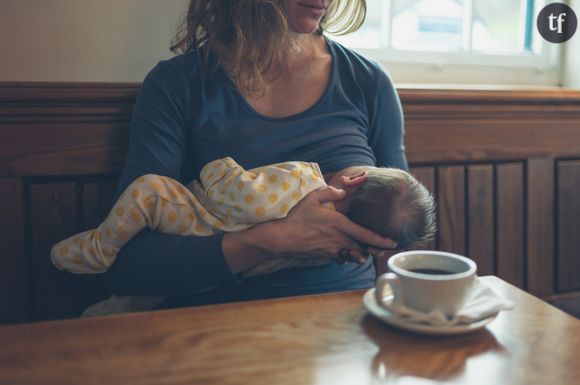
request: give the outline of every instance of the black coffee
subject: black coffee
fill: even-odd
[[[439,269],[423,268],[419,268],[417,269],[409,269],[409,271],[416,273],[432,275],[446,275],[455,274],[455,272],[444,270]]]

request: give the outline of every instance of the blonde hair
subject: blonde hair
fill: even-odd
[[[388,168],[364,167],[368,174],[368,180],[353,192],[346,214],[353,221],[380,234],[396,241],[399,248],[405,248],[411,246],[418,246],[432,240],[435,234],[436,228],[435,201],[427,189],[410,174],[400,169]]]
[[[182,53],[199,48],[207,44],[206,55],[210,51],[218,57],[217,65],[223,65],[236,86],[243,94],[254,94],[263,89],[264,81],[263,74],[274,65],[282,62],[284,56],[293,46],[287,18],[288,10],[286,0],[190,0],[187,11],[179,26],[172,43],[171,50],[177,53]],[[328,31],[335,34],[345,34],[357,30],[363,24],[366,14],[366,0],[333,0],[321,21],[318,34]]]

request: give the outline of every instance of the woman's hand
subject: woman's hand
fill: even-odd
[[[276,256],[294,255],[298,254],[341,262],[348,261],[363,263],[371,250],[378,254],[384,249],[393,249],[397,245],[391,240],[383,237],[353,222],[341,213],[328,209],[322,205],[327,202],[336,202],[345,198],[345,191],[329,186],[314,191],[309,194],[297,205],[291,210],[286,218],[272,223],[276,228],[275,236],[271,247]],[[372,245],[366,251],[360,244]]]
[[[226,233],[222,242],[222,250],[231,271],[235,273],[245,270],[268,258],[279,258],[297,255],[326,260],[334,260],[341,264],[347,261],[362,263],[367,259],[368,254],[379,255],[385,250],[396,248],[396,243],[373,232],[353,222],[343,214],[322,206],[328,202],[336,202],[345,198],[345,191],[330,186],[310,192],[289,213],[286,218],[260,224],[248,230]],[[369,245],[368,249],[364,249],[361,244]]]

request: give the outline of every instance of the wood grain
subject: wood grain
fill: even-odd
[[[29,296],[29,288],[27,284],[28,268],[25,251],[24,228],[24,215],[23,188],[20,178],[0,178],[0,190],[2,194],[0,201],[0,242],[2,249],[0,260],[0,324],[7,323],[23,322],[30,319]]]
[[[513,311],[503,312],[482,332],[449,338],[421,336],[401,331],[384,324],[366,313],[361,300],[363,291],[298,297],[117,316],[0,327],[0,383],[20,385],[67,384],[178,384],[231,385],[255,383],[266,384],[383,384],[408,383],[434,384],[441,383],[491,385],[576,384],[580,373],[577,357],[580,340],[580,321],[496,278],[484,277],[484,282],[500,295],[513,300],[517,305]]]
[[[98,173],[119,173],[126,156],[130,118],[140,84],[64,83],[0,83],[0,172],[0,176],[82,175]]]
[[[465,203],[465,171],[463,166],[445,166],[438,169],[438,199],[440,218],[440,229],[439,248],[444,251],[452,252],[465,255],[466,249],[466,244],[465,240],[466,236],[465,221],[466,208]]]
[[[436,171],[435,167],[411,167],[410,172],[415,178],[425,186],[437,201],[436,181]],[[437,248],[437,244],[438,234],[436,234],[433,240],[421,248],[425,249],[436,250]]]
[[[494,261],[494,218],[493,169],[493,165],[473,165],[468,167],[468,209],[467,213],[468,221],[468,256],[477,263],[479,275],[487,275],[494,274],[495,270]]]
[[[76,209],[76,187],[74,183],[53,183],[49,184],[33,184],[30,189],[32,230],[32,276],[34,280],[34,318],[44,320],[78,316],[81,310],[79,301],[78,278],[68,273],[56,269],[50,261],[50,250],[53,245],[78,231]]]
[[[554,160],[550,158],[535,158],[528,161],[527,195],[528,199],[527,214],[528,212],[527,229],[527,289],[533,294],[539,296],[548,296],[554,294],[554,252],[553,248],[554,240]]]
[[[422,162],[429,163],[475,161],[495,161],[516,160],[535,157],[557,157],[578,155],[580,144],[579,130],[580,126],[580,92],[560,89],[544,90],[450,90],[406,89],[399,91],[403,106],[407,128],[406,137],[408,159],[414,163]]]
[[[110,177],[105,180],[99,181],[87,181],[82,184],[82,231],[97,227],[102,223],[113,204],[113,199],[115,191],[117,177]]]
[[[477,119],[465,117],[457,120],[450,120],[446,118],[430,120],[418,120],[407,118],[406,122],[410,128],[406,135],[408,158],[414,162],[434,163],[439,162],[490,161],[518,160],[525,158],[536,157],[577,156],[580,145],[580,139],[578,135],[580,116],[576,117],[577,121],[567,120],[554,117],[555,121],[539,119],[535,120],[528,120],[519,115],[513,115],[521,117],[517,120],[507,119],[503,121],[491,115],[486,119]],[[438,135],[431,135],[436,131]]]
[[[123,165],[126,157],[128,136],[128,122],[111,122],[107,123],[89,122],[83,122],[79,130],[79,122],[67,123],[60,122],[56,123],[35,123],[31,122],[4,124],[0,121],[0,142],[5,146],[0,153],[0,176],[49,176],[98,174],[113,171],[118,172]]]
[[[558,269],[558,287],[559,291],[580,290],[580,161],[576,160],[574,161],[563,161],[558,163],[558,257],[557,261]]]
[[[520,288],[525,288],[525,225],[524,212],[525,208],[524,181],[524,168],[521,162],[497,165],[497,275],[501,278]]]

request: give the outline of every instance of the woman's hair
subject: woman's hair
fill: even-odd
[[[368,172],[368,180],[354,191],[345,214],[355,222],[397,242],[398,248],[421,245],[433,239],[436,229],[435,202],[428,190],[410,174],[402,170],[390,168],[379,168],[369,167],[364,169]]]
[[[206,44],[211,52],[217,56],[219,64],[224,65],[234,83],[242,93],[258,94],[263,88],[264,83],[263,74],[275,64],[282,62],[284,55],[293,45],[287,17],[288,13],[287,0],[190,0],[189,7],[180,24],[171,46],[172,52],[181,53],[196,49]],[[318,34],[328,31],[334,34],[344,34],[355,31],[363,24],[366,14],[366,0],[333,0],[321,21]]]

